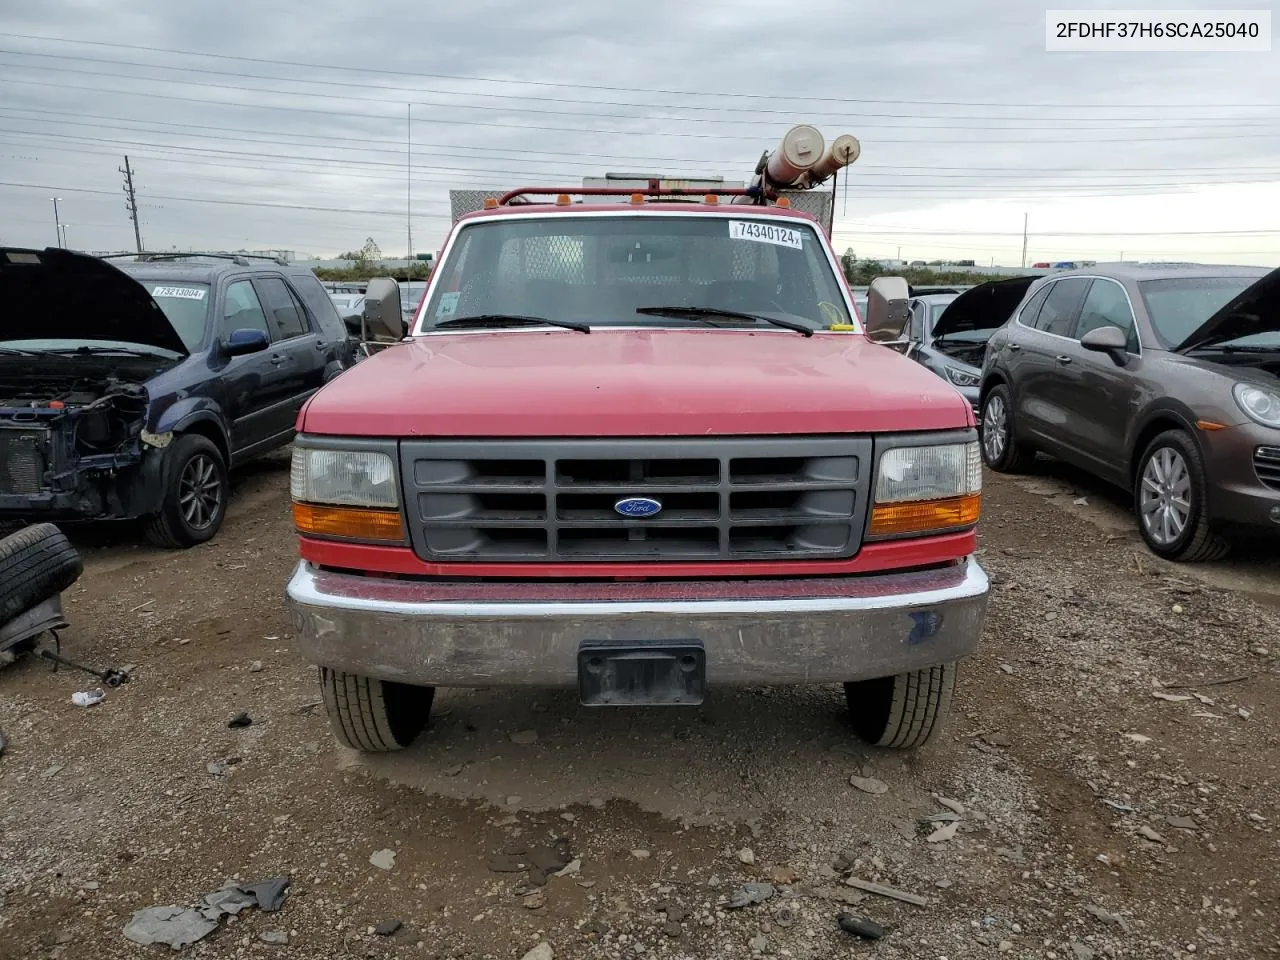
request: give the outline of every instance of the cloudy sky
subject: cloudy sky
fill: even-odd
[[[0,242],[34,246],[53,245],[55,195],[70,247],[102,251],[133,247],[118,170],[127,152],[134,169],[146,248],[281,249],[328,256],[373,238],[388,255],[404,254],[409,189],[414,249],[439,249],[449,225],[447,189],[566,182],[614,171],[743,178],[792,123],[812,122],[827,135],[854,133],[864,151],[836,197],[836,245],[866,256],[1020,262],[1024,212],[1030,223],[1029,262],[1042,259],[1191,258],[1276,265],[1280,252],[1280,54],[1046,53],[1044,7],[1013,0],[871,4],[811,0],[790,20],[777,0],[617,3],[609,0],[382,2],[377,15],[331,0],[178,4],[137,0],[46,0],[0,5]]]

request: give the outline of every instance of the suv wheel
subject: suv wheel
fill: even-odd
[[[1140,532],[1152,552],[1168,560],[1193,562],[1221,559],[1229,550],[1229,542],[1213,531],[1207,508],[1207,487],[1202,457],[1194,441],[1182,430],[1171,430],[1157,436],[1148,446],[1139,464],[1134,493],[1135,508]]]
[[[1000,383],[989,391],[983,402],[980,427],[982,456],[987,466],[999,472],[1015,473],[1024,471],[1034,459],[1034,450],[1017,439],[1013,420],[1012,407],[1008,388]]]
[[[364,752],[385,752],[399,750],[409,746],[427,724],[435,692],[435,687],[422,687],[379,680],[321,667],[319,673],[323,699],[333,733],[338,741],[349,748]]]
[[[920,747],[932,740],[942,729],[949,711],[955,683],[956,665],[952,663],[894,676],[843,684],[853,725],[860,738],[876,746],[903,749]]]
[[[216,534],[224,518],[229,494],[229,483],[226,465],[218,448],[206,437],[196,434],[183,434],[176,438],[167,451],[166,488],[160,511],[152,520],[147,532],[148,538],[158,546],[184,548],[207,542]]]

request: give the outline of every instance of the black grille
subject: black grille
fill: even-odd
[[[46,467],[45,457],[48,444],[48,432],[41,428],[21,428],[3,427],[0,431],[0,494],[30,495],[42,492]]]
[[[430,561],[512,561],[834,559],[852,556],[858,549],[865,520],[872,447],[871,439],[822,437],[695,440],[404,441],[400,448],[410,534],[417,554]],[[638,496],[661,502],[662,510],[647,518],[624,517],[614,509],[619,500]]]
[[[1254,461],[1255,471],[1260,481],[1265,485],[1276,490],[1280,490],[1280,447],[1258,447],[1254,454]]]

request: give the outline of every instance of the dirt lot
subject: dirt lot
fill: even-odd
[[[996,583],[984,648],[962,675],[956,714],[945,741],[914,757],[862,748],[844,727],[838,688],[718,691],[701,710],[586,712],[568,692],[479,690],[442,693],[432,728],[410,752],[368,760],[334,746],[312,672],[297,657],[281,597],[295,554],[285,510],[288,460],[276,456],[239,477],[228,525],[214,544],[185,553],[138,547],[127,530],[78,533],[87,571],[67,596],[66,652],[92,662],[136,665],[134,681],[87,710],[70,701],[89,679],[23,660],[0,671],[0,723],[10,742],[0,762],[0,958],[115,958],[172,953],[130,944],[120,931],[138,908],[191,903],[226,884],[289,874],[293,883],[281,912],[244,911],[183,953],[191,957],[307,957],[520,958],[544,941],[558,958],[598,957],[1027,958],[1280,956],[1280,668],[1280,567],[1263,549],[1199,570],[1155,562],[1138,541],[1119,498],[1047,464],[1029,479],[989,478],[981,557]],[[541,862],[564,837],[577,866],[539,886],[521,863]],[[841,909],[889,928],[879,943],[861,942],[835,925]],[[747,880],[775,885],[767,902],[727,911],[723,901]],[[858,892],[848,877],[919,895],[923,906]],[[872,794],[850,785],[851,774],[882,781],[888,790]],[[227,728],[237,711],[250,713],[251,727]],[[388,919],[403,925],[391,936],[371,932]]]

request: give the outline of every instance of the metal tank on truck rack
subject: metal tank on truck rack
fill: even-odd
[[[982,470],[972,409],[954,389],[881,343],[899,339],[907,319],[907,283],[895,277],[872,283],[865,318],[859,316],[821,220],[787,202],[857,158],[856,140],[840,138],[828,149],[811,127],[765,156],[747,185],[513,189],[458,217],[404,343],[391,344],[315,395],[300,413],[290,484],[301,557],[287,590],[305,656],[316,665],[332,727],[342,743],[367,752],[405,747],[427,723],[436,686],[573,686],[584,705],[697,705],[722,686],[843,683],[855,732],[874,744],[911,749],[935,737],[948,710],[959,661],[973,651],[983,628],[989,582],[974,557]],[[389,289],[369,309],[397,320],[400,302]]]

